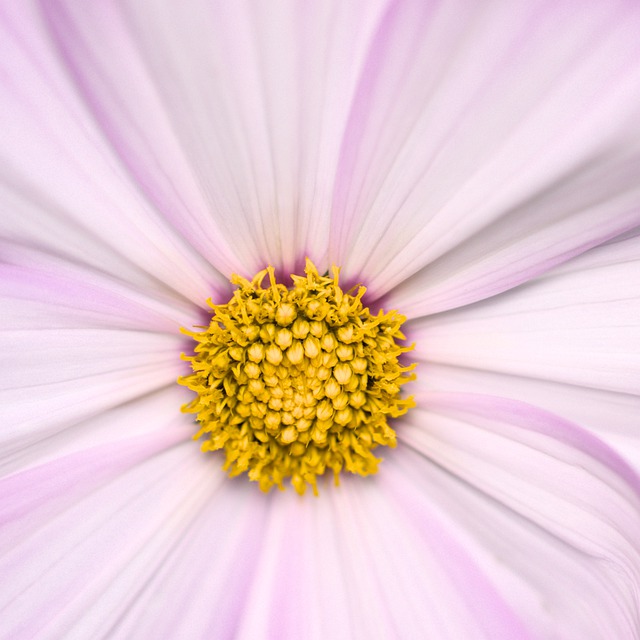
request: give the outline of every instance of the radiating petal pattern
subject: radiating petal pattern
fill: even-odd
[[[0,317],[0,328],[4,331],[16,329],[70,329],[75,328],[124,329],[170,333],[174,334],[180,326],[189,325],[197,315],[198,308],[185,302],[181,297],[169,295],[163,292],[140,289],[91,268],[76,265],[54,256],[31,250],[23,246],[17,247],[0,242],[0,294],[3,299],[3,308]]]
[[[94,637],[100,633],[107,634],[118,618],[117,604],[125,610],[128,601],[153,573],[159,559],[178,543],[185,529],[207,503],[215,483],[223,477],[212,475],[195,449],[178,447],[153,455],[151,446],[140,452],[136,465],[124,441],[119,447],[85,452],[83,465],[64,459],[28,473],[28,477],[9,478],[6,482],[20,488],[21,484],[35,481],[30,476],[51,474],[49,482],[61,492],[56,496],[48,486],[49,500],[55,505],[68,499],[69,494],[57,476],[65,462],[69,463],[64,472],[73,480],[92,492],[79,498],[55,516],[37,518],[37,512],[20,523],[28,531],[4,552],[0,564],[3,575],[11,574],[14,578],[3,583],[1,598],[4,605],[3,625],[11,637]],[[106,463],[111,469],[111,475],[101,474],[102,457],[115,455],[117,459]],[[92,615],[92,606],[106,606],[111,616]],[[155,449],[168,444],[165,438],[151,443]],[[90,460],[93,455],[98,478],[93,477]],[[31,491],[36,493],[41,486],[33,483]]]
[[[604,440],[637,468],[640,468],[640,440],[638,430],[638,416],[640,412],[640,397],[635,393],[629,394],[561,383],[556,381],[452,365],[426,363],[420,367],[418,399],[428,398],[428,390],[452,390],[470,393],[479,393],[523,400],[562,416],[588,429]]]
[[[71,78],[52,41],[38,3],[28,1],[20,4],[4,3],[0,9],[0,71],[4,88],[0,95],[0,125],[5,133],[0,155],[0,191],[1,197],[0,236],[76,261],[83,262],[128,281],[139,283],[147,288],[168,288],[199,303],[222,278],[182,237],[177,230],[161,218],[122,164],[122,160],[108,143]]]
[[[630,0],[486,0],[326,0],[184,0],[27,0],[0,3],[0,634],[4,638],[241,638],[432,638],[436,640],[637,640],[640,633],[640,104],[640,5]],[[290,492],[263,494],[244,478],[227,479],[219,453],[200,453],[192,418],[179,410],[192,396],[176,383],[191,345],[178,329],[209,324],[208,300],[227,302],[233,272],[249,277],[270,263],[281,277],[300,270],[307,255],[323,270],[339,264],[344,285],[366,284],[365,303],[406,314],[419,378],[410,385],[418,406],[394,423],[400,446],[377,450],[384,459],[376,476],[322,478],[319,499]]]
[[[640,39],[640,9],[627,2],[508,2],[458,3],[454,2],[393,2],[378,30],[353,108],[338,173],[331,239],[332,257],[351,271],[363,274],[378,296],[397,286],[395,297],[412,316],[433,313],[482,299],[520,283],[640,223],[638,175],[640,164]]]
[[[560,271],[526,284],[504,296],[498,296],[462,309],[415,321],[412,331],[419,340],[418,357],[435,362],[492,370],[607,390],[632,393],[640,389],[640,366],[632,345],[640,329],[640,290],[629,283],[640,282],[640,253],[637,242],[633,239],[598,248],[595,253],[601,255],[602,263],[593,265],[588,255],[583,269],[578,259],[571,270]],[[606,261],[607,254],[619,258],[614,262]]]
[[[238,260],[248,272],[256,272],[267,260],[286,271],[304,264],[304,249],[316,262],[326,261],[328,223],[340,147],[349,116],[349,108],[373,34],[384,11],[384,2],[320,3],[238,3],[190,1],[185,3],[135,2],[118,8],[111,3],[46,2],[44,18],[83,97],[125,166],[160,212],[203,255],[226,274],[237,269]]]
[[[517,398],[538,404],[587,426],[628,456],[638,461],[640,454],[637,417],[640,406],[640,363],[636,346],[640,335],[640,252],[636,235],[595,248],[547,275],[502,295],[453,311],[414,321],[410,330],[411,336],[417,343],[417,356],[424,365],[419,385],[424,389],[475,391]]]
[[[3,364],[0,374],[0,410],[2,457],[5,462],[21,458],[29,448],[48,442],[59,432],[89,417],[169,385],[173,386],[183,369],[179,355],[186,345],[179,333],[180,323],[197,321],[197,309],[157,291],[144,292],[99,273],[32,251],[3,251],[6,262],[0,265],[0,294],[3,300],[0,315],[0,346]],[[173,401],[179,403],[187,394],[172,394]]]
[[[429,399],[429,410],[411,413],[401,431],[402,441],[426,458],[421,467],[407,459],[403,467],[414,483],[415,500],[438,505],[455,526],[452,534],[461,536],[502,593],[520,615],[536,638],[617,638],[632,640],[636,637],[640,622],[637,594],[640,587],[640,478],[615,452],[585,430],[533,406],[496,397],[434,392]],[[401,463],[401,455],[391,461],[393,467]]]

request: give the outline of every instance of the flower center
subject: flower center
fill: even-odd
[[[202,451],[225,450],[225,468],[233,477],[244,472],[266,492],[275,484],[281,489],[287,477],[300,495],[309,483],[317,496],[316,477],[332,469],[337,483],[339,473],[344,470],[364,476],[376,473],[379,460],[371,451],[379,445],[396,446],[396,436],[386,419],[403,415],[414,403],[412,398],[401,399],[400,386],[416,377],[409,373],[415,365],[402,367],[397,356],[412,349],[396,343],[404,337],[399,328],[406,318],[395,311],[373,315],[361,302],[365,289],[361,286],[344,293],[339,284],[339,268],[333,267],[333,277],[321,276],[308,258],[304,277],[293,275],[291,289],[277,283],[272,266],[258,273],[251,282],[235,274],[230,282],[238,286],[229,302],[220,306],[209,303],[214,312],[209,326],[200,332],[182,331],[197,340],[193,356],[182,356],[191,363],[193,373],[178,380],[198,395],[182,411],[196,414],[200,428],[194,439],[205,436]],[[269,286],[263,289],[262,282],[268,274]]]

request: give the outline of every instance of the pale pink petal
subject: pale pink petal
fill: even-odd
[[[203,311],[178,298],[156,291],[142,291],[99,272],[39,252],[0,244],[5,263],[0,263],[0,292],[3,302],[0,312],[0,343],[4,365],[0,374],[0,413],[2,425],[0,466],[5,473],[32,464],[43,455],[64,455],[65,447],[76,440],[76,448],[96,445],[95,439],[86,436],[100,431],[101,412],[126,403],[160,388],[177,387],[176,378],[187,369],[179,354],[189,350],[189,340],[179,335],[180,326],[198,324]],[[179,393],[170,393],[175,412],[191,396],[182,388]],[[84,424],[80,422],[91,417],[97,421]],[[139,425],[148,425],[141,415]]]
[[[323,484],[319,500],[300,499],[292,494],[281,496],[269,504],[270,516],[263,530],[264,549],[247,593],[246,614],[240,619],[237,634],[239,638],[271,637],[340,638],[413,637],[460,638],[473,636],[507,639],[527,637],[526,630],[473,561],[438,522],[424,511],[418,528],[412,513],[398,510],[396,496],[385,495],[383,487],[390,481],[386,474],[371,479],[345,478],[338,490]],[[404,478],[396,484],[401,492]]]
[[[399,430],[400,439],[424,457],[421,464],[401,448],[389,465],[401,465],[413,485],[405,499],[408,508],[414,511],[438,505],[443,516],[451,522],[450,533],[472,554],[507,602],[513,606],[531,630],[534,638],[635,639],[640,622],[636,596],[640,587],[640,478],[604,443],[578,427],[532,406],[506,399],[470,394],[432,394],[425,409],[411,412]]]
[[[51,5],[27,1],[23,3],[4,3],[0,11],[0,74],[3,86],[0,99],[0,126],[3,131],[3,143],[0,152],[0,237],[87,264],[126,280],[151,288],[170,289],[187,298],[199,302],[211,294],[212,285],[225,280],[160,214],[144,193],[96,122],[73,82],[65,63],[56,49],[40,9]],[[108,47],[111,52],[119,49],[115,41]],[[221,252],[225,245],[221,242],[214,245]]]
[[[423,637],[448,638],[484,637],[501,639],[530,637],[523,622],[493,585],[492,576],[483,573],[475,560],[451,534],[435,510],[426,509],[416,512],[411,482],[405,477],[384,466],[392,458],[403,468],[407,463],[400,451],[384,452],[381,474],[374,481],[364,482],[355,479],[349,493],[342,492],[336,496],[346,512],[352,512],[353,527],[346,532],[344,546],[352,572],[351,581],[358,585],[356,629],[359,621],[367,617],[374,603],[378,603],[386,628],[381,637]]]
[[[181,442],[188,441],[193,432],[188,421],[172,413],[169,420],[157,410],[148,412],[147,433],[135,434],[138,426],[133,423],[135,408],[124,422],[121,412],[106,413],[97,422],[107,422],[111,430],[112,441],[90,446],[74,445],[79,449],[67,454],[62,446],[54,458],[4,476],[0,481],[0,520],[1,524],[0,549],[4,552],[20,540],[28,536],[35,522],[45,523],[54,518],[104,485],[163,451]],[[85,424],[86,430],[97,430],[99,425]],[[86,440],[87,436],[83,434],[80,439]]]
[[[414,321],[410,327],[411,338],[417,342],[416,355],[418,360],[535,378],[591,388],[637,395],[640,388],[640,365],[637,346],[640,342],[640,246],[635,237],[602,246],[566,265],[565,269],[554,272],[503,294],[461,309]]]
[[[417,393],[423,399],[430,390],[450,390],[488,393],[527,401],[570,419],[593,431],[640,468],[640,442],[637,418],[640,407],[640,366],[635,345],[640,343],[640,250],[636,237],[632,235],[589,251],[544,276],[494,298],[461,309],[414,321],[410,330],[411,339],[416,341],[416,358],[421,361]]]
[[[263,532],[268,516],[268,503],[256,487],[242,480],[234,482],[226,479],[218,487],[217,480],[206,477],[217,470],[204,470],[199,480],[204,498],[191,513],[191,520],[183,527],[165,536],[155,536],[158,541],[142,558],[134,557],[131,565],[123,567],[104,584],[104,589],[91,594],[86,613],[78,607],[67,619],[84,637],[92,637],[100,633],[105,624],[111,624],[111,637],[125,640],[132,637],[219,638],[239,638],[238,629],[244,617],[253,615],[247,607],[247,594],[265,551]]]
[[[24,513],[17,523],[27,532],[4,550],[0,562],[1,575],[12,575],[0,587],[0,605],[3,610],[3,627],[12,638],[25,638],[46,635],[50,637],[95,637],[108,632],[167,556],[178,548],[182,537],[211,501],[213,492],[223,479],[222,473],[213,473],[196,447],[188,445],[167,448],[172,438],[175,443],[177,435],[165,430],[165,437],[148,439],[135,464],[125,440],[118,446],[84,452],[75,460],[62,460],[15,477],[16,489],[34,483],[30,497],[42,490],[47,494],[47,511],[65,506],[55,517],[42,513]],[[68,489],[75,481],[86,493],[69,504]],[[52,487],[34,482],[34,475],[46,480],[47,474]],[[115,476],[102,473],[103,468],[118,472]],[[92,465],[96,468],[97,481],[92,477]],[[61,480],[61,471],[70,477]],[[203,562],[200,556],[194,569]]]
[[[562,1],[469,3],[393,2],[375,37],[354,103],[339,166],[331,238],[332,260],[363,279],[377,298],[397,286],[393,296],[415,315],[437,312],[484,298],[521,283],[561,262],[640,223],[640,189],[637,178],[640,161],[640,38],[640,8],[634,2]]]
[[[210,263],[228,273],[242,267],[248,272],[262,268],[267,261],[287,270],[303,264],[305,252],[319,261],[326,261],[329,220],[339,155],[351,104],[375,29],[384,12],[385,2],[317,3],[238,3],[191,1],[178,3],[126,2],[118,6],[104,2],[88,3],[51,2],[44,4],[44,20],[79,91],[123,163],[153,204]]]
[[[324,612],[323,599],[318,581],[315,548],[318,541],[318,533],[313,519],[316,509],[322,509],[329,518],[336,518],[332,508],[321,507],[316,499],[305,500],[291,494],[270,496],[267,513],[261,533],[262,551],[256,562],[252,579],[247,585],[243,607],[244,614],[237,619],[236,637],[248,640],[255,637],[298,637],[319,638],[338,633],[345,634],[345,603],[336,607],[334,620],[327,621]],[[337,570],[333,548],[329,561],[330,572],[335,581]],[[329,588],[329,601],[333,604],[336,598]]]
[[[419,403],[427,402],[431,391],[452,391],[500,396],[527,402],[568,419],[595,434],[631,463],[636,469],[640,469],[640,441],[638,423],[640,412],[640,396],[573,385],[555,381],[451,365],[424,363],[420,365],[420,373],[418,381],[411,390]]]
[[[1,331],[28,329],[66,329],[79,328],[128,329],[172,333],[177,333],[181,326],[192,326],[204,312],[179,297],[152,290],[142,290],[131,284],[122,283],[115,278],[85,266],[80,266],[55,257],[22,247],[10,246],[0,242],[0,296],[3,300],[0,312],[0,327]]]
[[[184,373],[184,364],[180,360],[180,353],[184,348],[184,342],[179,336],[120,330],[74,329],[42,329],[38,330],[13,330],[0,333],[0,350],[3,354],[3,364],[0,374],[0,422],[3,426],[1,437],[4,454],[12,453],[29,443],[103,411],[163,387],[175,384],[178,376]]]
[[[70,459],[77,454],[86,450],[117,445],[122,440],[158,433],[158,440],[168,436],[158,432],[170,425],[182,425],[189,437],[196,432],[192,416],[181,413],[180,408],[192,398],[192,394],[175,383],[167,387],[144,394],[132,400],[118,403],[84,420],[75,417],[64,424],[44,422],[32,431],[25,432],[24,437],[15,436],[9,444],[4,444],[0,456],[0,471],[3,476],[13,474],[66,457]]]

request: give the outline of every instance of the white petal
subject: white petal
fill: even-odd
[[[566,269],[555,272],[488,300],[464,308],[415,321],[410,325],[409,334],[417,343],[416,355],[420,360],[535,378],[598,389],[637,395],[640,388],[640,360],[637,347],[640,343],[640,241],[632,237],[599,248],[567,265]]]
[[[534,637],[601,639],[613,637],[629,640],[635,639],[640,621],[637,606],[637,591],[640,584],[640,546],[637,535],[640,525],[640,478],[602,442],[572,424],[529,405],[499,398],[466,394],[433,394],[425,410],[411,412],[399,431],[402,440],[425,457],[421,466],[409,460],[402,467],[415,484],[406,499],[407,508],[419,511],[437,503],[443,516],[451,522],[451,533],[472,553],[499,591],[527,623]]]
[[[89,268],[76,265],[46,254],[18,246],[11,246],[0,242],[3,262],[0,266],[0,296],[3,301],[0,316],[0,329],[4,331],[14,329],[94,328],[111,329],[129,329],[164,332],[177,334],[181,326],[190,327],[200,318],[201,310],[187,303],[181,298],[150,289],[141,290],[130,284],[126,285],[113,278]]]
[[[632,3],[581,2],[560,2],[433,3],[393,3],[371,46],[371,53],[353,107],[339,168],[331,238],[332,258],[365,281],[377,298],[415,274],[393,296],[412,316],[439,311],[485,298],[517,284],[640,223],[637,166],[640,155],[640,39],[640,10]]]
[[[133,636],[150,637],[219,638],[238,637],[237,630],[242,620],[252,612],[247,609],[246,593],[253,579],[263,551],[263,532],[267,519],[265,496],[243,480],[235,482],[225,480],[219,487],[216,480],[206,478],[218,470],[209,468],[200,477],[204,499],[186,528],[174,528],[169,536],[157,536],[158,545],[132,566],[113,576],[104,593],[95,594],[88,615],[80,610],[75,611],[76,625],[84,632],[77,635],[81,638],[98,634],[103,623],[114,619],[114,608],[118,615],[112,637],[125,640]]]
[[[322,483],[319,499],[299,498],[294,495],[275,495],[269,504],[270,516],[262,532],[264,546],[246,600],[247,615],[242,616],[236,633],[238,638],[274,637],[333,638],[409,637],[459,638],[472,636],[508,639],[527,636],[518,619],[460,546],[427,514],[422,514],[427,520],[419,530],[408,513],[397,510],[397,498],[386,495],[387,474],[367,479],[345,477],[338,489]]]
[[[32,447],[26,452],[33,458],[19,469],[3,471],[2,486],[2,546],[5,550],[20,539],[27,536],[34,522],[46,523],[114,479],[181,442],[189,441],[194,432],[192,421],[180,413],[178,404],[170,408],[167,401],[175,401],[175,394],[165,391],[131,403],[127,406],[104,412],[98,417],[57,434],[41,445]]]
[[[422,399],[431,390],[478,392],[519,399],[550,410],[591,430],[640,469],[640,440],[637,427],[637,416],[640,409],[640,359],[634,346],[640,343],[640,248],[637,234],[589,251],[533,282],[484,302],[415,322],[408,333],[417,344],[417,359],[422,360],[414,392]]]
[[[3,574],[13,576],[0,587],[0,603],[12,605],[3,611],[3,626],[13,636],[32,637],[38,635],[75,638],[95,637],[116,624],[118,618],[171,551],[177,548],[181,538],[209,500],[223,474],[215,473],[204,463],[196,464],[206,458],[190,443],[168,450],[166,436],[177,438],[165,429],[164,451],[123,470],[123,464],[133,462],[127,454],[125,440],[120,447],[82,453],[79,457],[86,464],[48,465],[42,473],[51,472],[50,483],[59,487],[59,494],[49,497],[57,508],[67,499],[65,485],[75,482],[89,494],[75,501],[55,517],[40,517],[27,512],[17,523],[28,530],[9,548],[4,548],[0,564]],[[104,464],[121,471],[115,478],[98,473],[99,483],[94,482],[91,462],[93,458],[97,469]],[[57,472],[63,471],[68,477],[62,480]],[[91,615],[94,605],[100,614]],[[27,474],[40,473],[39,468]]]
[[[558,382],[464,367],[426,363],[421,365],[418,381],[411,390],[419,403],[426,402],[431,391],[450,391],[500,396],[527,402],[563,417],[594,433],[636,468],[640,470],[640,439],[638,429],[638,416],[640,412],[640,396],[572,385]]]
[[[335,494],[344,514],[351,513],[346,526],[341,526],[340,545],[347,570],[346,575],[354,604],[354,637],[367,637],[367,633],[358,632],[363,620],[369,620],[372,625],[371,637],[379,633],[381,637],[429,637],[451,639],[472,637],[504,639],[529,637],[525,626],[494,587],[491,577],[482,573],[475,561],[444,526],[438,514],[427,508],[416,513],[411,483],[404,477],[399,477],[390,461],[403,468],[408,462],[402,451],[385,452],[379,476],[368,481],[355,478],[346,491]],[[379,610],[377,616],[372,618],[374,608]]]
[[[207,259],[225,271],[254,272],[269,262],[288,270],[303,264],[305,252],[320,261],[326,260],[329,217],[339,156],[351,101],[370,42],[384,8],[384,1],[348,3],[236,3],[191,1],[184,3],[127,2],[118,8],[110,4],[74,5],[55,3],[45,5],[47,23],[82,94],[117,153],[155,205]]]
[[[0,125],[4,132],[0,153],[2,164],[0,171],[0,233],[3,237],[90,265],[142,286],[169,289],[198,302],[211,294],[211,284],[224,280],[159,212],[104,134],[80,96],[58,51],[54,46],[38,4],[28,2],[4,6],[0,37],[0,64],[3,68],[4,88],[0,100]],[[226,247],[222,241],[214,245],[219,253]],[[110,51],[118,47],[113,41]]]
[[[175,336],[137,331],[80,329],[9,330],[0,334],[0,350],[3,354],[3,366],[0,376],[0,410],[1,414],[3,453],[10,454],[30,443],[107,409],[166,386],[175,384],[178,376],[184,373],[184,363],[180,363],[180,353],[184,348],[184,341]]]
[[[25,433],[23,437],[16,437],[10,444],[4,444],[0,458],[0,470],[3,475],[10,475],[63,458],[72,456],[85,450],[116,444],[120,441],[159,432],[158,439],[167,438],[167,434],[159,433],[168,423],[183,425],[187,438],[196,433],[192,415],[181,414],[180,408],[194,397],[192,393],[176,384],[161,389],[106,409],[84,420],[76,421],[75,417],[67,423],[63,424],[45,422],[40,429]]]

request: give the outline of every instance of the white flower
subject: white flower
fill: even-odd
[[[640,6],[630,1],[259,1],[235,2],[7,0],[0,4],[0,337],[1,345],[0,632],[5,638],[392,638],[634,640],[640,633],[640,424]],[[372,478],[344,477],[339,488],[324,487],[318,499],[291,491],[263,494],[243,477],[228,480],[218,455],[200,453],[192,417],[179,412],[191,394],[176,384],[189,343],[178,329],[208,322],[206,298],[227,302],[232,272],[250,277],[270,263],[282,274],[300,273],[307,255],[321,268],[339,264],[347,282],[366,284],[370,303],[403,312],[420,367],[412,390],[418,406],[393,424],[399,441]]]

